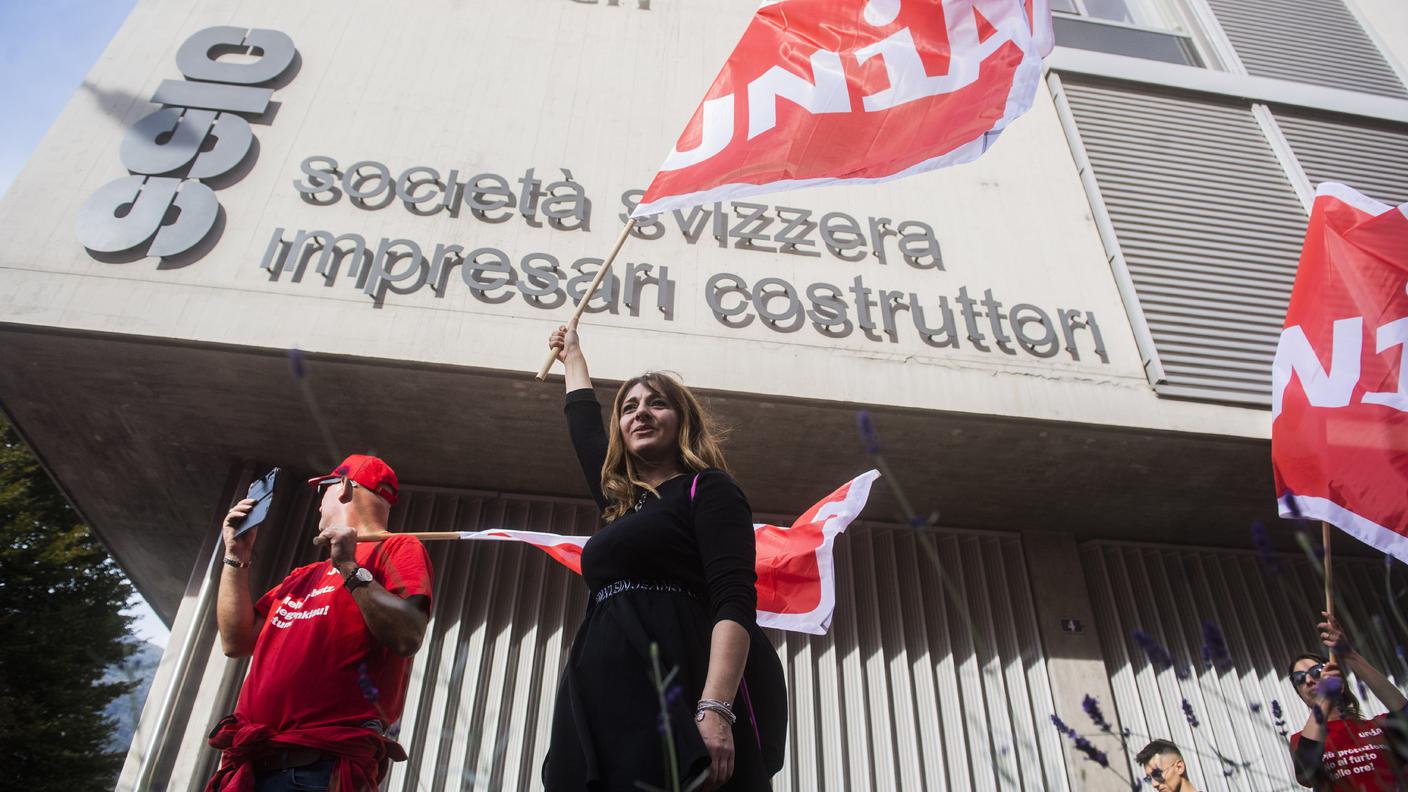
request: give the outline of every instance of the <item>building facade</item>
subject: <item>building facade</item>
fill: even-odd
[[[732,429],[728,459],[760,517],[786,521],[872,463],[854,425],[857,410],[870,412],[892,473],[837,547],[837,610],[829,635],[772,634],[790,679],[792,742],[777,790],[1129,789],[1132,753],[1154,736],[1183,744],[1201,789],[1272,790],[1295,784],[1271,701],[1297,731],[1306,714],[1282,676],[1287,658],[1313,645],[1320,579],[1275,511],[1269,461],[1270,369],[1315,182],[1339,180],[1387,203],[1408,201],[1408,7],[1398,0],[1055,0],[1057,43],[1035,106],[976,163],[879,186],[809,189],[663,215],[639,226],[583,324],[583,342],[604,401],[615,383],[649,369],[676,370]],[[755,9],[748,0],[431,0],[410,5],[142,0],[0,205],[0,404],[173,632],[118,788],[199,790],[217,760],[203,738],[233,705],[246,665],[219,654],[213,614],[221,516],[258,470],[318,471],[348,452],[378,452],[398,469],[407,495],[393,512],[394,530],[513,528],[589,534],[596,520],[566,438],[560,380],[534,381],[549,332],[561,323]],[[556,679],[588,592],[531,547],[436,543],[432,629],[416,660],[390,790],[537,789]],[[1349,541],[1335,560],[1342,611],[1358,618],[1369,652],[1398,680],[1384,564]],[[281,531],[262,531],[257,570],[268,583],[312,557],[310,494],[290,485],[275,500]],[[891,483],[938,521],[931,558],[904,524]],[[1051,726],[1054,713],[1110,754],[1109,769],[1087,761]],[[1204,667],[1205,621],[1226,634],[1232,669]],[[1153,664],[1130,634],[1140,629],[1170,649],[1178,668]],[[1081,710],[1085,695],[1098,698],[1117,733],[1101,733]],[[1252,524],[1261,521],[1273,549],[1255,553]]]

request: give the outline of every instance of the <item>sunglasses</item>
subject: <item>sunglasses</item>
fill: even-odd
[[[314,483],[319,496],[323,495],[329,487],[341,484],[345,481],[349,485],[354,488],[362,486],[355,481],[339,476],[330,476],[319,480]]]
[[[1292,672],[1289,677],[1294,686],[1298,688],[1304,685],[1307,679],[1318,680],[1322,675],[1324,668],[1324,663],[1319,663],[1309,668],[1304,670]]]

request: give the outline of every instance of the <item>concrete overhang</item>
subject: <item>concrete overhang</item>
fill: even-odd
[[[204,532],[214,530],[229,495],[231,471],[243,462],[278,464],[299,473],[327,468],[331,455],[283,350],[204,345],[140,337],[64,332],[0,323],[0,403],[81,513],[160,614],[173,617]],[[887,462],[919,512],[939,511],[942,525],[963,528],[1066,531],[1084,539],[1112,539],[1247,548],[1253,520],[1275,521],[1268,443],[1253,440],[870,406]],[[404,483],[553,496],[587,496],[563,424],[561,380],[540,384],[524,372],[421,365],[381,359],[308,356],[306,383],[330,426],[337,452],[372,451],[390,460]],[[795,515],[842,482],[873,466],[855,429],[858,405],[716,392],[706,394],[714,413],[732,430],[727,448],[731,466],[759,514]],[[882,481],[865,515],[886,522],[898,517],[896,500]],[[1291,530],[1272,531],[1281,547],[1292,550]],[[599,382],[604,403],[613,388]]]

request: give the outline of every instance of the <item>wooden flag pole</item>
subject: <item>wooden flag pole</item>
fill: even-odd
[[[1332,618],[1334,613],[1333,582],[1331,538],[1331,525],[1327,522],[1322,520],[1323,569],[1324,573],[1325,612]],[[1329,652],[1331,664],[1338,664],[1334,649],[1332,647]]]
[[[567,324],[568,328],[575,328],[583,312],[595,293],[635,225],[635,218],[630,218],[625,225],[610,252],[579,302]],[[557,358],[558,348],[552,347],[549,351],[546,359],[536,377],[539,382],[545,380]]]
[[[446,531],[442,532],[410,532],[402,533],[380,532],[357,535],[357,542],[381,542],[396,536],[409,536],[425,541],[452,540],[458,540],[462,538],[461,533],[456,531]]]

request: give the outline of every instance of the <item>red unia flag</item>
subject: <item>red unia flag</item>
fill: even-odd
[[[835,538],[860,514],[868,498],[871,485],[880,473],[872,470],[846,483],[810,508],[789,527],[755,523],[758,612],[757,621],[761,626],[823,635],[830,625],[835,603],[835,583],[832,553]],[[461,539],[525,542],[541,549],[555,560],[581,575],[581,551],[589,538],[529,531],[491,529],[477,532],[460,532]]]
[[[1342,185],[1327,183],[1318,188],[1285,324],[1275,356],[1272,391],[1272,458],[1281,515],[1324,520],[1401,561],[1408,562],[1408,347],[1408,204],[1392,208]]]
[[[1042,56],[1052,49],[1049,0],[773,0],[757,12],[634,212],[636,217],[704,203],[833,182],[873,183],[974,160],[990,147],[1002,129],[1030,108],[1040,81]]]

